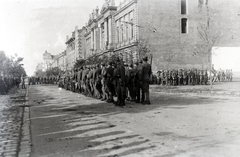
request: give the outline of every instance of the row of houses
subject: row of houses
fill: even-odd
[[[153,69],[184,68],[206,68],[210,65],[208,53],[196,53],[203,50],[196,49],[207,44],[202,39],[199,33],[200,26],[206,26],[210,23],[216,22],[216,19],[223,20],[221,12],[221,6],[226,8],[226,4],[223,3],[223,0],[216,1],[200,0],[125,0],[117,6],[114,0],[106,0],[101,8],[96,7],[89,15],[89,19],[86,24],[79,29],[77,25],[71,35],[66,37],[66,50],[57,55],[52,55],[47,52],[43,53],[44,59],[44,69],[57,66],[64,70],[70,70],[78,59],[86,59],[95,54],[111,54],[115,53],[122,57],[123,61],[130,63],[141,59],[141,48],[144,47],[152,57],[152,62]],[[214,6],[218,6],[217,11],[212,14],[212,9]],[[217,31],[219,27],[213,28]]]

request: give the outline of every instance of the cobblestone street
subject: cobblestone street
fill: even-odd
[[[23,106],[25,102],[25,98],[26,90],[16,90],[16,88],[14,88],[10,91],[9,95],[0,95],[0,156],[7,157],[14,157],[18,156],[18,153],[20,149],[20,145],[21,135],[20,137],[21,131],[21,127],[23,115],[23,110],[24,110]]]

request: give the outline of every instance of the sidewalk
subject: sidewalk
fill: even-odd
[[[7,94],[9,95],[0,95],[0,156],[11,156],[15,157],[19,155],[18,154],[20,150],[20,145],[22,129],[23,120],[26,91],[27,90],[14,88]]]

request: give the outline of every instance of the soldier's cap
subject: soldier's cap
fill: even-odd
[[[103,62],[102,61],[101,65],[105,66],[105,63]]]
[[[141,59],[144,61],[148,61],[148,57],[146,56],[145,56]]]
[[[138,65],[139,63],[137,61],[133,64]]]
[[[141,61],[140,59],[139,63],[143,63],[142,59]]]
[[[128,66],[128,65],[125,61],[124,66]]]

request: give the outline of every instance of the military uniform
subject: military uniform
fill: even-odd
[[[111,61],[106,69],[106,82],[107,90],[109,94],[109,96],[107,100],[107,102],[111,103],[114,102],[113,96],[114,92],[114,88],[112,83],[113,79],[113,74],[114,70],[112,66],[112,65]]]
[[[148,58],[146,57],[144,57],[143,60],[144,61],[142,65],[142,75],[141,77],[142,83],[143,97],[146,99],[143,99],[142,103],[145,104],[152,104],[150,103],[149,92],[149,85],[151,81],[151,77],[152,73],[151,65],[148,63],[147,62]]]
[[[102,99],[101,100],[103,101],[109,98],[107,96],[106,85],[106,68],[104,63],[102,63],[101,79],[102,89]]]
[[[125,69],[123,65],[118,58],[117,62],[118,66],[117,64],[117,69],[116,73],[117,77],[117,105],[120,106],[125,106],[125,100],[126,96],[125,87]]]
[[[128,87],[130,98],[131,101],[135,101],[136,97],[134,89],[134,84],[133,86],[134,82],[134,73],[133,66],[134,65],[130,64],[128,72],[128,80],[127,81]]]
[[[101,77],[100,79],[101,75],[101,70],[100,65],[97,65],[95,74],[94,79],[95,77],[95,85],[96,91],[96,95],[98,99],[101,99],[102,98],[101,94],[102,96],[101,87],[102,89],[101,81]]]

